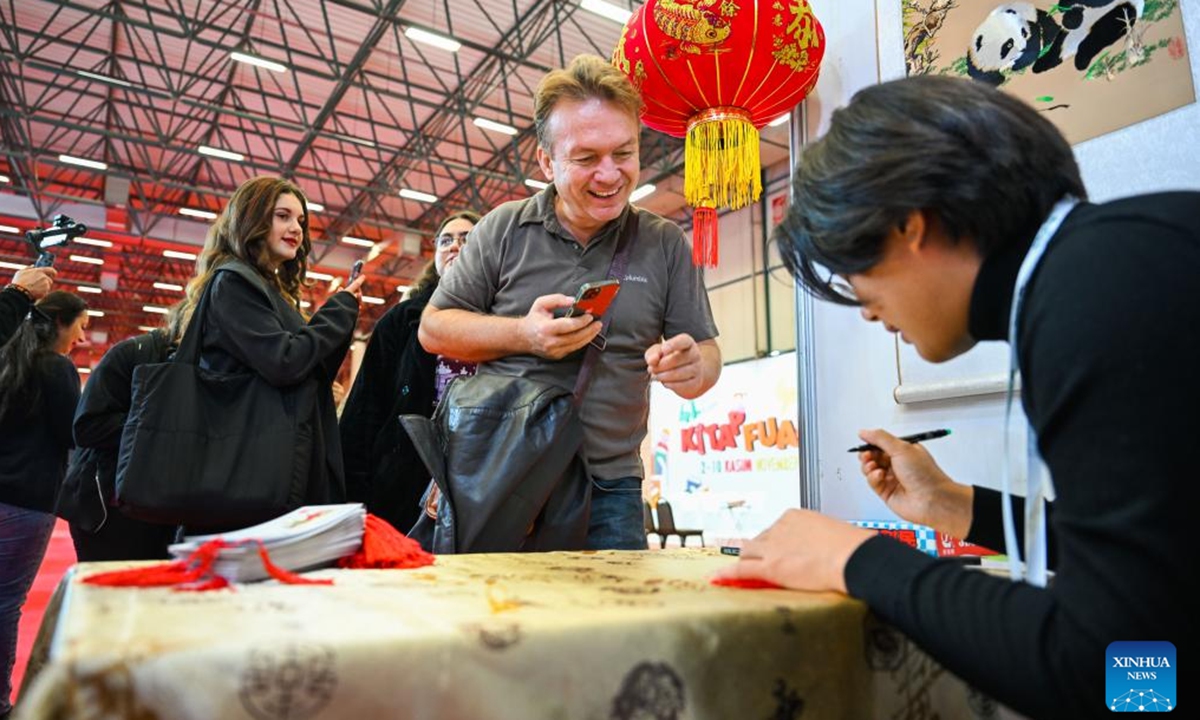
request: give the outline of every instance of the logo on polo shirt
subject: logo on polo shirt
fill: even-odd
[[[1176,690],[1176,648],[1172,643],[1164,641],[1119,641],[1109,644],[1106,654],[1106,704],[1113,712],[1170,712],[1177,706]]]
[[[623,281],[626,282],[635,282],[644,284],[648,283],[648,279],[644,276],[641,275],[627,274]]]

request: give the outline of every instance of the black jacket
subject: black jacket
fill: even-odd
[[[402,532],[407,532],[418,519],[420,499],[431,477],[398,420],[400,414],[431,416],[435,402],[435,372],[437,357],[424,350],[418,340],[418,322],[437,284],[389,309],[376,324],[340,420],[342,444],[345,457],[347,496],[349,500],[363,502],[369,511],[386,520]]]
[[[5,345],[19,327],[29,311],[31,304],[27,296],[19,290],[8,288],[0,290],[0,346]]]
[[[314,377],[318,382],[317,401],[309,424],[313,430],[312,460],[303,504],[337,503],[346,500],[342,454],[332,391],[332,383],[349,347],[358,315],[357,301],[350,293],[336,292],[308,321],[280,295],[263,282],[252,282],[238,272],[219,270],[211,280],[211,294],[205,318],[193,317],[191,323],[202,322],[200,366],[233,374],[249,368],[275,387],[294,386]],[[247,264],[241,263],[244,272],[255,273]]]
[[[37,367],[41,393],[40,402],[27,413],[12,412],[0,422],[0,502],[50,514],[66,469],[68,454],[72,446],[71,421],[80,394],[80,378],[74,365],[68,357],[51,352],[41,359]]]
[[[74,417],[74,438],[79,449],[72,459],[55,507],[55,514],[90,532],[95,531],[105,519],[115,496],[115,475],[122,430],[131,405],[131,387],[134,368],[141,364],[167,362],[170,349],[164,331],[156,330],[123,341],[110,348],[93,370],[84,390]]]

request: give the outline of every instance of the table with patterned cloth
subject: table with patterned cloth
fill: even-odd
[[[873,619],[862,603],[834,594],[715,587],[708,582],[716,567],[734,560],[709,549],[439,556],[436,565],[410,570],[320,570],[309,576],[333,578],[334,586],[284,585],[271,581],[204,593],[158,588],[111,588],[81,584],[81,576],[131,564],[82,564],[64,582],[62,609],[53,617],[49,656],[18,705],[16,718],[256,719],[263,720],[410,718],[557,720],[641,719],[984,718],[996,716],[998,707],[938,666],[902,635]]]

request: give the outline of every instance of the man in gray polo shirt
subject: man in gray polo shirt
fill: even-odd
[[[427,351],[482,363],[479,371],[531,377],[572,388],[585,350],[603,324],[592,316],[554,318],[554,309],[569,306],[581,283],[605,279],[624,223],[636,212],[639,225],[619,294],[608,312],[612,314],[606,346],[593,370],[592,382],[582,405],[586,455],[594,482],[588,543],[592,549],[645,549],[642,513],[640,445],[646,433],[651,376],[683,398],[697,398],[715,384],[722,368],[716,330],[700,270],[692,265],[690,247],[678,225],[628,203],[639,176],[639,96],[625,76],[599,56],[578,56],[566,69],[552,71],[540,82],[534,102],[540,167],[553,184],[533,198],[502,204],[475,226],[454,267],[442,279],[420,321],[419,338]]]

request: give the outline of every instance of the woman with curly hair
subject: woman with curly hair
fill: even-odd
[[[311,250],[306,198],[294,183],[277,177],[256,177],[240,185],[209,231],[193,278],[188,284],[183,333],[194,323],[201,323],[200,366],[221,373],[254,372],[282,392],[307,383],[316,384],[316,399],[311,408],[301,408],[301,423],[311,429],[311,447],[299,449],[309,455],[308,474],[296,505],[341,502],[345,497],[345,481],[332,384],[349,347],[358,315],[362,277],[346,285],[308,319],[301,312],[300,295]],[[231,523],[216,509],[205,529],[227,529]],[[202,317],[194,313],[206,291],[209,299]]]

